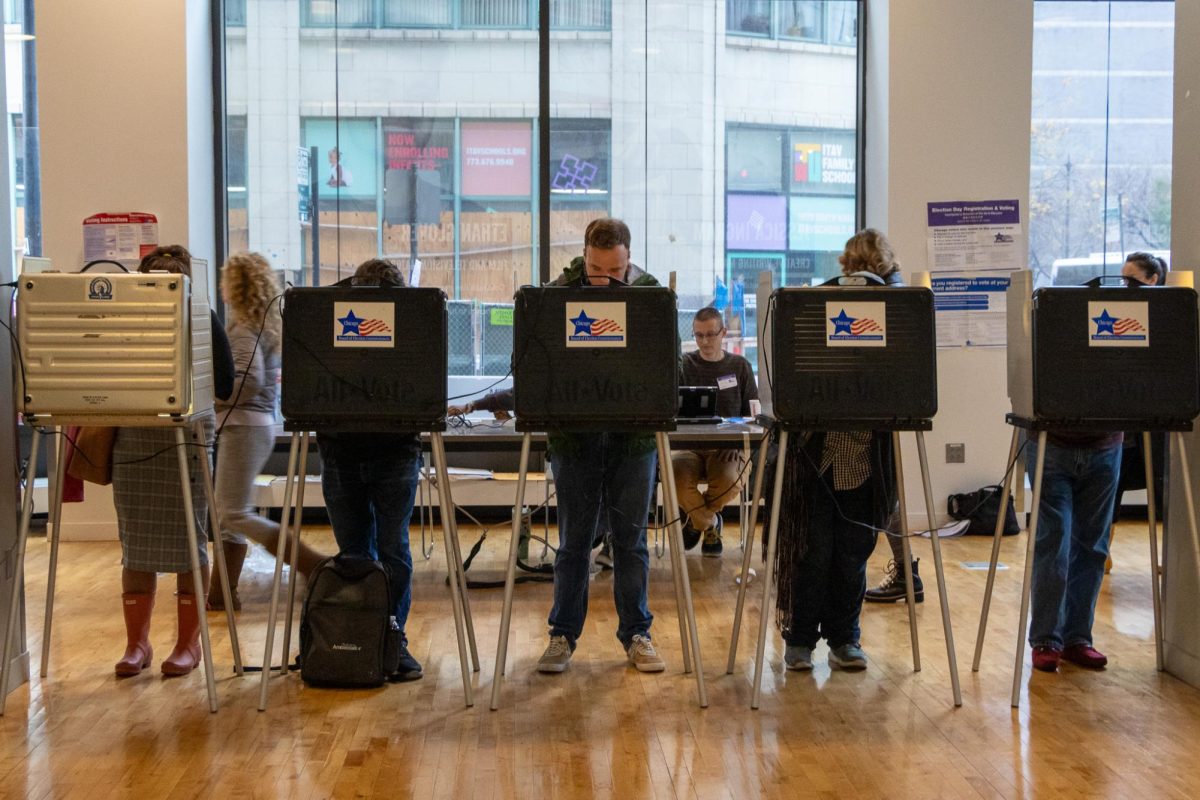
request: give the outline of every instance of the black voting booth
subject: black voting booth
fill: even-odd
[[[521,510],[523,506],[531,431],[564,432],[655,432],[664,507],[678,508],[667,431],[674,429],[678,398],[679,359],[675,293],[664,287],[596,286],[521,287],[515,298],[513,370],[516,428],[524,432],[492,696],[492,709],[498,708],[501,682],[505,670]],[[708,706],[695,617],[682,551],[682,532],[678,520],[671,524],[671,559],[679,616],[685,673],[689,671],[694,657],[699,705]]]
[[[826,286],[810,288],[781,288],[772,293],[770,309],[771,361],[770,379],[774,414],[780,428],[779,457],[772,497],[766,575],[774,576],[780,503],[789,433],[808,431],[891,431],[905,559],[911,564],[899,431],[916,432],[930,531],[936,531],[923,432],[930,429],[937,406],[936,344],[933,293],[926,287]],[[939,540],[931,536],[955,706],[962,704]],[[764,581],[751,708],[758,708],[773,580]],[[727,673],[733,671],[750,562],[749,541],[745,551]],[[912,583],[908,587],[908,609],[915,670],[921,669]],[[763,456],[761,452],[752,505],[756,507],[762,495]]]
[[[516,425],[519,431],[658,431],[673,430],[678,401],[678,342],[674,293],[663,287],[579,287],[522,287],[515,297],[513,369]]]
[[[289,289],[284,296],[282,340],[282,382],[281,401],[285,429],[292,432],[278,553],[283,553],[288,535],[298,544],[305,486],[304,473],[311,431],[335,434],[370,433],[430,433],[430,445],[437,476],[452,599],[466,705],[474,704],[466,649],[469,641],[474,670],[478,670],[478,659],[468,601],[441,434],[445,429],[447,357],[447,300],[441,289],[391,286],[354,286],[347,281],[327,287]],[[265,710],[283,560],[277,558],[271,597],[259,708]],[[289,582],[288,607],[284,637],[283,664],[288,662],[295,580]],[[289,523],[295,484],[295,525]],[[298,546],[293,545],[293,575]]]
[[[1181,432],[1190,430],[1200,407],[1200,331],[1195,290],[1181,286],[1126,288],[1092,286],[1043,288],[1031,292],[1032,275],[1015,272],[1008,291],[1008,385],[1013,410],[1006,418],[1013,428],[1008,460],[1009,470],[1017,458],[1020,429],[1036,433],[1037,453],[1011,700],[1013,708],[1019,705],[1035,540],[1037,533],[1046,437],[1050,431],[1142,431],[1146,474],[1153,475],[1150,452],[1150,432],[1174,431],[1181,455],[1185,447]],[[1148,506],[1157,667],[1163,669],[1161,606],[1154,492],[1149,491]],[[979,671],[1002,532],[996,527],[972,670]],[[1194,547],[1200,552],[1189,479],[1185,481],[1186,510],[1192,527]],[[1006,475],[1000,501],[1006,506],[1011,484]]]

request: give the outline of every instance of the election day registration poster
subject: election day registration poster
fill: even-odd
[[[1025,267],[1027,259],[1018,201],[1009,200],[931,202],[927,204],[927,236],[928,260],[935,297],[938,346],[1004,346],[1006,338],[1005,294],[1011,271]]]

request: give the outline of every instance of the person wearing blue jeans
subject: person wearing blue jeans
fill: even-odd
[[[422,667],[408,651],[404,631],[411,604],[412,560],[409,541],[409,526],[419,480],[421,453],[418,435],[409,433],[325,433],[316,435],[322,466],[322,487],[326,508],[339,549],[339,557],[379,560],[388,572],[390,594],[394,602],[394,615],[401,631],[401,655],[399,667],[389,678],[394,681],[416,680],[422,676]],[[373,259],[361,264],[354,276],[355,285],[404,285],[399,270],[389,262]]]
[[[1107,658],[1093,647],[1092,628],[1095,607],[1104,574],[1114,499],[1118,485],[1122,448],[1122,433],[1058,432],[1047,436],[1032,577],[1032,596],[1029,635],[1034,669],[1055,673],[1061,660],[1096,669],[1106,666]]]
[[[652,617],[648,607],[649,558],[645,532],[657,463],[655,439],[652,434],[611,432],[582,434],[550,434],[549,448],[556,487],[559,545],[555,562],[554,603],[549,618],[550,642],[536,666],[540,673],[562,673],[567,667],[586,618],[590,573],[590,555],[600,522],[607,522],[611,535],[615,602],[619,619],[617,635],[625,649],[629,663],[642,672],[662,672],[666,667],[650,640]],[[611,278],[631,286],[657,286],[657,280],[629,261],[630,231],[622,220],[604,218],[591,221],[584,232],[584,257],[575,259],[554,284],[586,283],[592,285],[608,285]]]

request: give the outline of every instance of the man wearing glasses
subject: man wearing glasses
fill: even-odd
[[[702,554],[708,557],[720,557],[722,551],[720,510],[739,491],[743,460],[738,450],[680,451],[672,455],[679,501],[688,518],[684,531],[686,544],[689,549],[702,538]],[[722,418],[751,416],[750,400],[758,400],[757,387],[750,364],[744,357],[726,352],[723,346],[726,331],[720,312],[711,306],[698,310],[693,321],[693,333],[699,350],[683,355],[683,375],[686,386],[717,386],[717,412]],[[703,494],[698,488],[701,481],[707,484]]]

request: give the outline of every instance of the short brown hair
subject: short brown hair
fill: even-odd
[[[702,322],[714,319],[718,321],[724,329],[724,322],[723,317],[720,311],[714,307],[709,306],[699,309],[694,316],[694,322]]]
[[[366,260],[359,265],[352,280],[352,285],[382,285],[389,283],[402,287],[406,285],[403,275],[397,266],[391,262],[383,259],[374,258]]]
[[[629,228],[622,220],[615,218],[598,218],[589,223],[584,233],[584,246],[604,250],[610,250],[622,244],[629,251],[631,236]]]
[[[884,233],[872,228],[866,228],[852,236],[846,243],[844,253],[837,259],[842,267],[843,274],[849,275],[855,272],[866,271],[885,278],[900,269],[900,264],[896,259],[891,245]]]
[[[192,256],[186,248],[180,245],[167,245],[157,247],[141,259],[137,272],[164,271],[177,274],[181,274],[191,277],[191,266]]]

